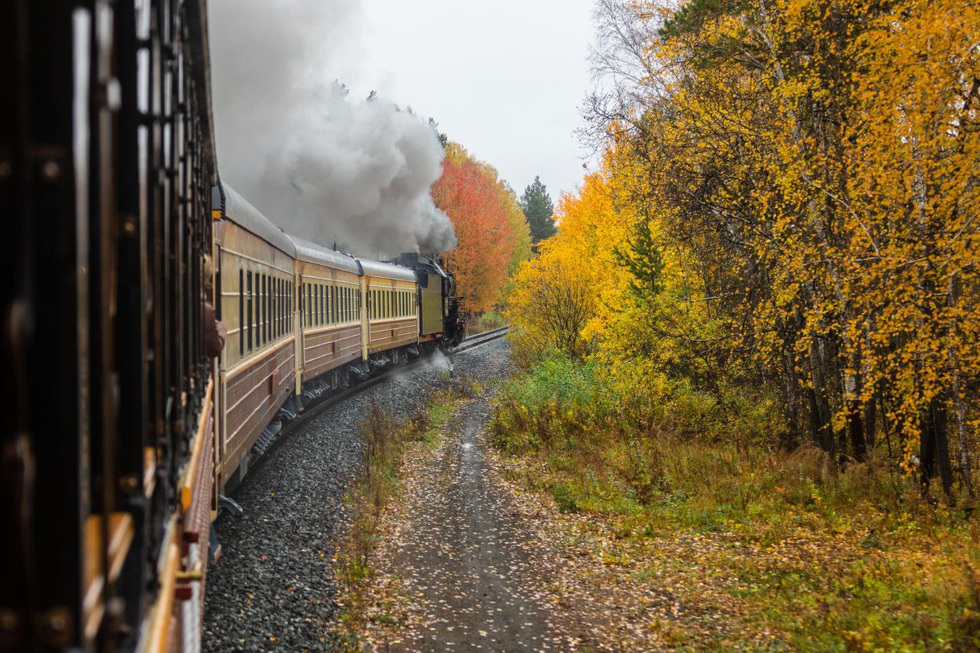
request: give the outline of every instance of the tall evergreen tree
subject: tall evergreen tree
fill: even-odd
[[[554,206],[545,186],[536,175],[534,182],[526,188],[520,201],[521,205],[530,227],[532,243],[535,245],[540,241],[553,236],[556,230],[553,219],[554,211]]]

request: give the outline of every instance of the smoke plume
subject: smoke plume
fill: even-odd
[[[434,130],[424,120],[380,99],[351,100],[344,86],[332,80],[348,75],[356,68],[356,51],[351,55],[360,16],[357,0],[211,0],[209,11],[216,136],[221,178],[287,231],[327,246],[338,245],[368,256],[406,251],[442,252],[456,246],[456,236],[448,217],[433,205],[429,190],[440,175],[443,150]]]

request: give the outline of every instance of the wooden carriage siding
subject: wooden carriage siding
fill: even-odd
[[[256,359],[247,362],[235,369],[223,374],[224,402],[224,435],[221,448],[221,469],[223,481],[227,481],[266,426],[271,422],[279,409],[295,390],[295,350],[293,338],[288,338]]]

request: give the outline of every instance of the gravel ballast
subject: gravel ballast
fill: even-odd
[[[254,466],[232,496],[246,511],[240,518],[224,513],[216,522],[223,553],[222,560],[208,569],[203,640],[204,651],[253,651],[277,648],[323,650],[337,647],[330,630],[337,613],[333,542],[343,536],[349,518],[343,500],[357,474],[363,453],[359,426],[373,403],[398,420],[419,413],[432,393],[449,385],[445,365],[436,360],[397,373],[389,379],[319,413],[287,435]],[[499,340],[455,355],[455,375],[484,382],[501,368],[490,361],[505,355],[506,342]]]

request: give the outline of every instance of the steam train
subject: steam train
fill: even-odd
[[[0,103],[0,320],[0,395],[3,399],[0,443],[0,651],[160,651],[198,650],[211,527],[223,490],[238,481],[284,423],[322,396],[386,367],[459,340],[463,329],[453,277],[436,259],[412,253],[387,263],[352,257],[288,235],[218,179],[213,133],[206,0],[5,0],[0,3],[0,93],[11,100]],[[214,316],[227,330],[219,357],[208,357],[204,340],[210,287]]]
[[[285,233],[233,190],[219,183],[213,197],[216,318],[226,326],[226,343],[220,355],[215,399],[219,448],[216,476],[219,487],[240,480],[254,455],[262,452],[281,427],[324,393],[343,389],[385,367],[409,361],[442,347],[458,344],[466,327],[461,319],[454,277],[434,258],[419,254],[403,254],[394,262],[383,262],[350,256]]]

